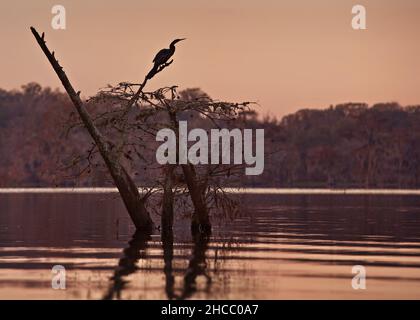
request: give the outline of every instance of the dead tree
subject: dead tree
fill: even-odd
[[[171,229],[175,208],[174,201],[181,199],[189,198],[192,210],[191,215],[193,232],[206,233],[211,233],[210,212],[219,209],[229,214],[235,212],[236,204],[223,189],[223,182],[243,175],[244,165],[194,165],[190,163],[178,165],[158,165],[156,161],[156,152],[157,145],[155,139],[157,132],[163,128],[171,128],[179,140],[178,124],[187,114],[197,121],[198,126],[205,129],[239,127],[242,113],[248,112],[250,102],[234,103],[215,101],[208,97],[182,97],[183,93],[178,94],[175,86],[162,88],[152,92],[142,92],[135,107],[127,114],[123,108],[136,94],[136,84],[121,83],[115,86],[110,86],[99,93],[90,101],[100,103],[107,100],[106,105],[114,105],[111,109],[98,115],[104,130],[114,130],[116,119],[124,124],[118,126],[118,136],[128,137],[120,142],[122,153],[134,155],[138,153],[133,146],[139,143],[144,144],[146,140],[150,139],[148,143],[154,144],[153,152],[145,156],[149,156],[148,170],[154,170],[149,183],[161,190],[163,195],[160,205],[161,211],[155,212],[162,215],[162,229]],[[184,207],[177,207],[185,212],[190,209],[190,205],[182,200]],[[130,156],[132,163],[139,163],[141,159]]]
[[[161,205],[162,229],[172,229],[175,198],[186,196],[190,198],[193,210],[191,215],[193,232],[210,234],[211,230],[209,213],[212,208],[221,208],[226,211],[235,210],[235,203],[229,200],[220,182],[224,178],[229,179],[239,172],[242,166],[232,165],[195,165],[191,164],[156,166],[154,152],[146,153],[139,151],[139,147],[147,148],[151,140],[156,143],[155,138],[159,129],[170,127],[177,133],[179,119],[186,113],[194,113],[208,128],[224,126],[228,123],[237,121],[242,113],[248,111],[250,102],[234,103],[215,101],[206,96],[180,98],[176,91],[176,86],[162,88],[153,92],[144,92],[144,88],[150,77],[146,76],[142,84],[121,83],[114,87],[110,86],[93,97],[85,105],[80,98],[80,93],[75,91],[61,66],[45,44],[44,35],[40,36],[35,29],[30,29],[63,85],[75,107],[81,120],[80,124],[86,128],[94,141],[93,147],[88,150],[88,166],[92,165],[90,158],[93,154],[100,154],[117,187],[136,228],[150,230],[153,224],[148,211],[146,200],[154,191],[155,187],[160,185],[163,195]],[[144,160],[148,163],[144,170],[156,170],[152,176],[152,187],[146,195],[141,197],[137,187],[127,170]],[[93,117],[87,110],[88,103],[98,103],[106,107]],[[171,64],[172,60],[157,68],[155,75]],[[182,183],[178,178],[182,174]]]
[[[153,222],[145,206],[145,201],[140,195],[137,187],[125,168],[121,164],[118,158],[111,150],[111,146],[104,136],[99,132],[84,105],[80,97],[80,93],[75,91],[63,69],[60,65],[53,52],[49,50],[44,39],[44,32],[41,37],[34,27],[30,27],[31,31],[42,50],[48,59],[75,107],[84,125],[98,148],[99,152],[105,163],[121,196],[131,218],[134,224],[137,229],[151,230],[153,226]],[[145,81],[142,86],[144,88]]]

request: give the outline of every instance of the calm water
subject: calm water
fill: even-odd
[[[190,237],[188,221],[180,218],[176,221],[174,238],[162,241],[159,234],[148,237],[135,235],[119,198],[114,194],[0,194],[0,298],[45,299],[99,299],[110,298],[133,299],[231,299],[271,299],[380,298],[420,298],[420,197],[409,196],[269,195],[244,195],[242,201],[247,209],[235,220],[220,220],[215,223],[212,237],[208,239]],[[67,290],[51,290],[52,265],[62,265],[66,267]],[[367,290],[353,290],[351,285],[353,265],[364,265],[367,272]]]

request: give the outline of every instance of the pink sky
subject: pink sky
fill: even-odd
[[[269,0],[212,0],[178,0],[172,1],[130,0],[109,1],[97,0],[28,1],[24,0],[5,1],[0,2],[0,34],[2,41],[0,65],[0,87],[6,89],[18,88],[28,82],[33,81],[56,88],[61,86],[31,35],[29,26],[34,25],[40,32],[45,31],[48,44],[55,52],[76,87],[85,96],[91,95],[106,84],[124,81],[140,82],[151,66],[151,61],[158,50],[168,46],[173,38],[188,37],[187,41],[180,43],[175,56],[175,63],[148,84],[148,89],[175,84],[181,88],[200,87],[214,98],[225,100],[254,100],[260,103],[259,111],[281,116],[302,108],[322,108],[334,104],[351,101],[374,103],[378,102],[397,101],[403,104],[420,104],[420,0],[368,0],[362,1],[340,0],[295,0],[291,1]],[[351,28],[352,5],[363,4],[367,9],[367,31],[356,31]],[[54,4],[64,5],[67,10],[67,29],[58,31],[51,28],[51,9]]]

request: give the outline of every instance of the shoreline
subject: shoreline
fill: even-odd
[[[226,188],[225,191],[234,194],[257,194],[290,195],[420,195],[420,189],[345,189],[301,188]],[[117,188],[91,188],[85,187],[87,188],[0,188],[0,194],[15,194],[22,193],[45,194],[53,193],[74,194],[95,194],[118,193]],[[139,188],[139,191],[142,192],[144,188]]]

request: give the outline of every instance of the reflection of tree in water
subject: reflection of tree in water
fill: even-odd
[[[115,297],[119,299],[121,298],[121,291],[126,287],[127,281],[123,278],[138,271],[137,263],[139,259],[146,257],[146,251],[148,244],[148,242],[151,238],[150,234],[144,233],[146,232],[136,231],[133,236],[132,239],[128,242],[129,246],[123,250],[123,257],[119,260],[119,264],[114,273],[114,275],[111,279],[111,285],[103,299],[106,300],[112,299]]]
[[[163,230],[161,235],[162,241],[163,252],[164,268],[163,270],[165,275],[165,291],[169,300],[171,300],[175,298],[174,288],[175,280],[173,273],[172,260],[173,262],[173,234],[172,230],[168,231]]]
[[[206,251],[208,247],[209,239],[208,235],[201,233],[193,233],[193,245],[191,257],[184,278],[183,286],[179,295],[175,291],[175,278],[172,264],[174,256],[173,249],[173,231],[163,231],[161,236],[162,242],[163,256],[164,266],[163,271],[165,275],[165,291],[168,299],[185,299],[190,297],[197,292],[197,288],[196,283],[197,277],[202,276],[206,277],[206,291],[210,291],[211,278],[206,271],[207,266],[206,259]],[[139,259],[145,259],[148,242],[151,237],[143,232],[136,232],[129,242],[129,246],[123,250],[123,256],[119,261],[118,266],[111,280],[111,285],[103,299],[106,300],[115,298],[120,299],[121,293],[126,286],[127,282],[124,278],[134,273],[138,270],[137,264]]]
[[[175,293],[175,287],[174,289],[175,279],[173,272],[172,264],[173,258],[173,234],[170,230],[166,232],[162,232],[162,241],[164,257],[164,270],[166,282],[165,285],[165,289],[168,299],[185,299],[190,297],[197,291],[196,282],[197,277],[201,275],[206,278],[206,291],[210,291],[211,278],[206,271],[207,266],[206,259],[206,253],[209,241],[209,237],[206,233],[192,232],[194,246],[193,247],[191,256],[188,267],[185,273],[183,287],[181,292],[179,295]]]
[[[191,258],[189,262],[189,265],[184,277],[184,285],[182,293],[179,298],[182,299],[189,298],[197,291],[196,282],[197,277],[201,275],[206,278],[206,291],[209,292],[211,283],[211,278],[206,271],[207,266],[206,259],[206,251],[208,247],[209,240],[209,236],[204,233],[194,233],[193,236],[194,245]]]

